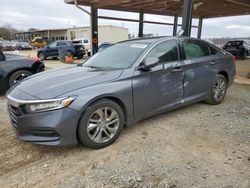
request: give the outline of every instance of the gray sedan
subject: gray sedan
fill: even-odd
[[[154,38],[130,40],[118,43],[105,50],[98,53],[81,66],[48,71],[30,77],[10,89],[7,95],[9,112],[12,126],[20,140],[47,145],[69,145],[80,143],[91,148],[101,148],[109,145],[117,139],[124,126],[130,125],[148,117],[185,106],[200,101],[205,101],[211,104],[216,105],[222,102],[226,94],[227,89],[233,81],[235,74],[234,57],[225,51],[207,42],[197,39],[180,37],[165,37],[163,38]]]

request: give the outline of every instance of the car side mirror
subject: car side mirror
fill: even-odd
[[[50,46],[46,46],[47,49],[50,49]]]
[[[144,71],[148,71],[159,63],[159,58],[151,57],[144,59],[137,69],[138,70]]]

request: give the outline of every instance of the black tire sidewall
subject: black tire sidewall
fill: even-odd
[[[223,75],[219,74],[217,74],[212,86],[209,93],[210,97],[209,95],[209,103],[215,105],[220,104],[224,99],[226,95],[228,84],[226,79]],[[213,95],[214,90],[214,86],[218,79],[219,79],[222,78],[225,80],[226,84],[226,88],[225,93],[223,97],[220,101],[217,101],[214,97],[214,93]]]
[[[38,54],[38,57],[43,60],[47,60],[46,59],[45,53],[41,52]],[[42,55],[42,59],[41,57]]]
[[[247,52],[243,52],[243,60],[246,60],[247,58]]]
[[[87,108],[84,112],[79,122],[77,132],[79,142],[84,145],[90,148],[97,149],[99,149],[107,146],[113,143],[119,136],[123,129],[124,125],[124,113],[120,106],[118,104],[111,100],[107,99],[103,99],[94,103]],[[92,141],[89,137],[87,133],[87,124],[90,117],[98,108],[102,108],[103,107],[109,107],[113,108],[117,112],[120,119],[120,124],[116,134],[112,139],[104,143],[96,143]]]
[[[17,71],[11,74],[9,78],[8,83],[9,87],[13,86],[14,85],[14,81],[17,76],[24,73],[24,74],[28,74],[26,75],[31,76],[32,74],[32,73],[26,70],[21,70]]]

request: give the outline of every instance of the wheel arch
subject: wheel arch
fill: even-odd
[[[107,99],[111,100],[119,105],[122,109],[124,114],[125,122],[126,124],[127,120],[127,108],[125,104],[119,97],[111,95],[102,95],[97,97],[96,97],[90,100],[89,101],[89,102],[85,104],[81,111],[81,114],[83,114],[86,109],[91,105],[96,102],[100,100]]]
[[[229,74],[225,71],[221,71],[217,73],[221,75],[223,75],[226,79],[228,85],[229,82]]]
[[[122,100],[118,97],[110,95],[103,95],[105,96],[101,96],[94,98],[91,100],[86,104],[85,104],[80,113],[81,114],[77,122],[76,133],[76,138],[79,143],[78,129],[79,125],[79,124],[81,120],[83,114],[87,108],[96,102],[101,100],[106,99],[110,100],[118,104],[121,108],[124,114],[124,122],[126,127],[127,123],[127,110],[126,106]]]
[[[7,74],[6,78],[9,79],[12,74],[18,71],[24,70],[27,71],[31,72],[33,75],[32,69],[29,67],[22,67],[15,69],[11,71]]]

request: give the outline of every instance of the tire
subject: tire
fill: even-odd
[[[247,52],[243,52],[242,59],[245,60],[247,59]]]
[[[18,71],[17,71],[10,75],[9,80],[9,84],[8,82],[9,87],[13,86],[14,85],[19,81],[21,81],[31,75],[32,75],[32,73],[26,70],[20,70]]]
[[[77,59],[82,59],[83,57],[83,55],[79,55],[78,57],[77,55]]]
[[[46,57],[44,53],[42,52],[41,51],[38,55],[38,57],[42,60],[46,60]]]
[[[81,118],[79,122],[78,129],[78,140],[81,144],[86,146],[90,148],[97,149],[105,147],[113,143],[119,136],[123,129],[124,125],[124,114],[122,108],[118,104],[111,100],[106,99],[102,99],[94,103],[88,107]]]
[[[227,90],[227,82],[226,78],[222,75],[221,74],[217,74],[214,82],[213,83],[212,87],[210,89],[209,94],[209,98],[205,101],[208,103],[213,105],[217,105],[221,103],[225,97]]]

